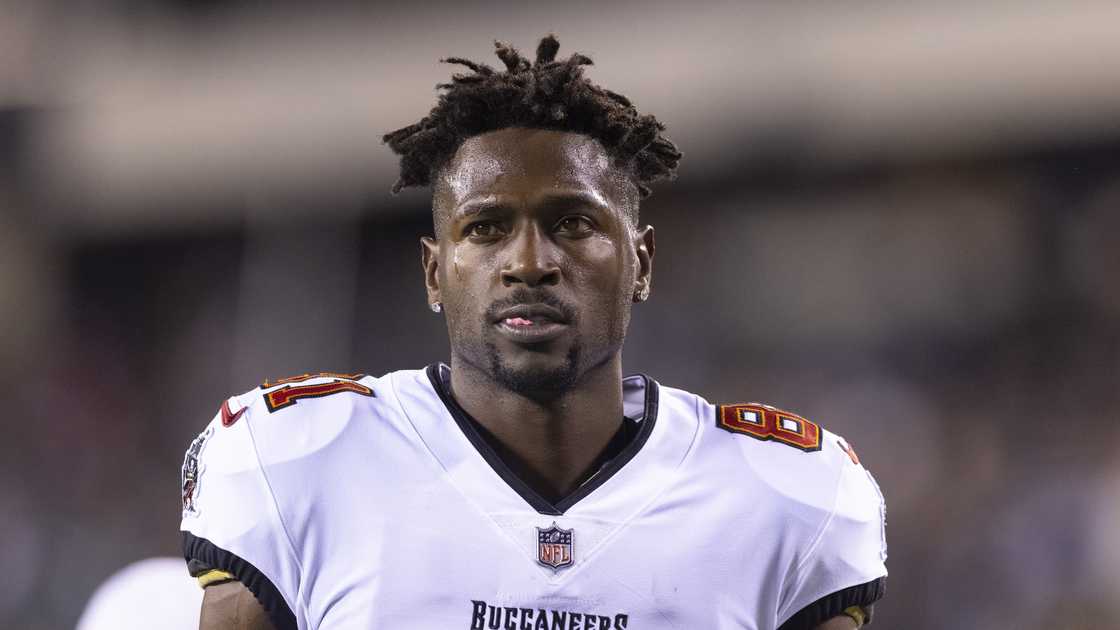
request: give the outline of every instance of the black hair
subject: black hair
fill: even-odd
[[[660,134],[666,128],[653,116],[640,114],[625,96],[595,85],[583,76],[582,66],[593,64],[591,59],[576,52],[563,62],[554,60],[560,44],[554,35],[547,35],[538,44],[535,62],[531,63],[510,45],[496,41],[496,54],[505,65],[507,71],[497,72],[489,66],[458,57],[445,58],[442,62],[466,66],[472,73],[452,75],[451,83],[438,84],[439,100],[429,114],[416,123],[386,134],[383,139],[400,158],[400,176],[392,189],[395,194],[405,187],[430,185],[436,174],[451,158],[465,139],[482,133],[512,127],[542,128],[585,134],[599,141],[611,157],[616,168],[621,168],[629,175],[643,198],[650,194],[649,184],[659,180],[674,179],[681,154],[673,143]]]

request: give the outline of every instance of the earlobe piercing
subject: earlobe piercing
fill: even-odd
[[[430,309],[434,312],[439,314],[442,310],[442,306],[440,301],[435,301],[430,304]]]

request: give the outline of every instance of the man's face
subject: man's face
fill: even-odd
[[[621,351],[634,296],[649,285],[653,247],[653,228],[635,228],[638,194],[632,182],[614,167],[600,143],[582,134],[511,127],[467,139],[436,180],[433,200],[437,238],[423,240],[423,257],[429,301],[442,301],[454,358],[479,369],[512,390],[537,398],[553,396],[577,384],[587,371],[612,359]]]

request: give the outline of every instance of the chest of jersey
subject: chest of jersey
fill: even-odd
[[[650,400],[635,400],[634,416],[661,424],[642,438],[648,441],[626,464],[561,513],[532,506],[423,390],[417,396],[405,385],[394,391],[399,407],[383,396],[376,417],[348,422],[344,431],[298,462],[271,466],[269,473],[301,564],[301,628],[562,629],[772,628],[780,597],[781,579],[792,552],[787,513],[768,487],[736,477],[730,443],[705,437],[693,410],[672,407],[680,402],[662,400],[656,416],[643,413]]]

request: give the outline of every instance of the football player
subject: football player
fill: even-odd
[[[588,82],[582,70],[591,60],[578,54],[557,61],[558,41],[550,35],[541,41],[533,61],[500,42],[496,48],[504,70],[452,57],[471,72],[455,75],[427,117],[384,138],[401,157],[401,176],[394,188],[428,184],[433,190],[434,236],[421,239],[422,265],[430,308],[447,319],[451,363],[380,375],[317,373],[273,381],[228,400],[188,450],[183,467],[183,547],[190,571],[205,588],[200,627],[262,629],[550,630],[775,629],[851,630],[867,623],[884,587],[886,553],[882,494],[845,441],[807,419],[760,403],[711,404],[696,395],[622,372],[621,351],[632,307],[649,299],[655,246],[653,228],[638,223],[639,204],[653,182],[673,177],[680,155],[655,117],[639,114],[625,97]]]

